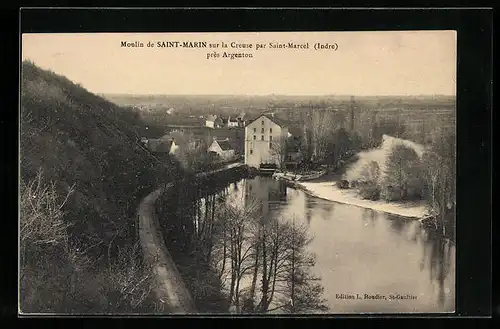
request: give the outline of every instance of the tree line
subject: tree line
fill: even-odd
[[[456,198],[455,182],[456,168],[455,131],[450,129],[441,129],[433,134],[431,144],[427,146],[421,157],[416,152],[414,148],[401,144],[395,145],[390,152],[385,161],[385,172],[381,171],[379,163],[375,161],[368,163],[362,168],[359,181],[350,182],[350,186],[356,188],[361,198],[373,200],[383,199],[387,201],[412,200],[422,199],[426,201],[429,211],[429,217],[433,219],[436,226],[446,234],[446,228],[454,224],[454,217]],[[346,188],[349,182],[340,182],[341,187]]]
[[[455,205],[455,166],[456,156],[455,131],[450,126],[433,124],[432,130],[425,131],[426,146],[423,155],[419,156],[413,148],[405,145],[396,145],[387,156],[383,173],[378,162],[374,161],[365,165],[361,172],[361,179],[351,182],[339,181],[340,188],[354,187],[362,198],[374,200],[382,199],[389,201],[424,199],[427,203],[430,215],[441,230],[452,225]],[[317,109],[312,111],[304,118],[303,135],[299,138],[278,139],[272,143],[271,152],[278,160],[280,167],[284,167],[291,144],[296,146],[301,153],[300,168],[305,171],[323,164],[342,172],[347,164],[356,160],[358,152],[377,148],[382,145],[384,135],[405,139],[409,133],[405,125],[399,120],[387,117],[372,121],[363,137],[355,130],[347,128],[349,122],[348,113],[344,111]]]
[[[376,121],[374,120],[368,130],[368,134],[361,136],[357,130],[351,130],[348,126],[349,122],[348,113],[342,110],[320,109],[313,109],[303,118],[302,135],[292,137],[275,139],[271,144],[271,155],[277,159],[278,167],[283,167],[287,160],[290,153],[291,148],[300,152],[300,166],[306,170],[321,165],[326,165],[333,168],[342,168],[347,162],[355,160],[355,155],[360,151],[380,147],[384,133],[396,137],[403,137],[405,133],[405,127],[396,120],[386,118]]]

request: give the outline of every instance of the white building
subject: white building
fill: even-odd
[[[214,128],[215,120],[216,120],[216,116],[212,115],[210,115],[206,118],[205,123],[206,127]]]
[[[273,163],[279,165],[279,155],[272,150],[273,146],[273,141],[275,142],[281,138],[287,138],[288,134],[288,129],[285,124],[273,116],[269,115],[262,115],[247,124],[245,128],[245,148],[244,157],[246,165],[257,168],[262,164],[268,164]]]
[[[158,139],[148,139],[143,142],[150,151],[154,153],[168,153],[172,155],[179,156],[183,153],[196,147],[196,143],[191,136],[186,135],[178,131],[174,131]]]
[[[234,118],[228,117],[228,123],[227,121],[228,128],[234,128],[239,126],[239,120],[236,118]]]
[[[207,127],[214,128],[220,128],[223,126],[221,118],[216,115],[210,115],[206,118],[205,122],[205,126]]]
[[[229,160],[235,157],[235,151],[231,144],[230,145],[229,139],[222,140],[218,140],[214,139],[214,140],[208,149],[209,152],[214,152],[218,154],[223,160]]]

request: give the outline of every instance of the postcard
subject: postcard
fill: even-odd
[[[457,32],[450,30],[405,31],[181,33],[22,33],[20,125],[20,196],[19,309],[21,314],[271,314],[362,314],[453,313],[455,309],[456,102]]]

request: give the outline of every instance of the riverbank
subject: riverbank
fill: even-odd
[[[376,201],[361,199],[354,189],[339,189],[335,184],[341,179],[345,179],[351,181],[360,179],[361,172],[366,165],[374,161],[378,164],[383,174],[385,171],[385,165],[387,158],[394,146],[399,144],[413,148],[420,158],[424,151],[424,146],[410,141],[394,137],[387,135],[383,135],[383,140],[382,145],[378,148],[363,151],[358,153],[339,173],[327,175],[319,179],[310,181],[296,181],[291,183],[302,189],[306,193],[312,196],[327,200],[351,205],[405,217],[419,219],[425,217],[427,211],[425,201],[405,202],[389,202],[382,200]]]
[[[326,200],[355,206],[365,208],[409,218],[420,219],[424,217],[426,213],[425,201],[409,202],[402,203],[396,202],[388,202],[380,200],[375,201],[362,199],[357,195],[356,191],[347,189],[346,190],[340,189],[334,185],[335,181],[326,181],[316,182],[312,181],[306,182],[289,182],[294,186],[299,188],[309,195]]]

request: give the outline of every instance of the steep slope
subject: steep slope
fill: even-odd
[[[123,109],[89,92],[65,78],[39,68],[26,61],[22,67],[21,130],[21,177],[28,180],[34,177],[38,169],[42,167],[46,180],[56,180],[62,192],[74,184],[75,192],[69,202],[71,220],[80,222],[90,230],[103,225],[119,225],[120,220],[132,214],[141,197],[158,185],[160,179],[167,180],[178,173],[178,167],[173,159],[167,159],[162,163],[157,162],[138,142],[138,131],[142,124],[137,113],[129,109]]]
[[[115,258],[121,251],[116,246],[124,247],[136,243],[135,212],[141,198],[154,189],[161,183],[171,180],[183,173],[175,160],[167,156],[161,159],[155,158],[140,145],[138,132],[145,127],[137,112],[129,108],[122,108],[86,90],[63,77],[42,69],[29,62],[22,63],[21,110],[21,137],[20,146],[21,186],[27,186],[36,179],[38,170],[42,170],[43,186],[48,186],[48,182],[54,182],[58,199],[63,200],[70,190],[73,190],[63,207],[63,222],[69,225],[68,234],[70,245],[77,246],[76,250],[86,250],[88,256],[98,264],[108,264],[107,255]],[[51,306],[44,306],[49,310],[62,311],[55,303]],[[30,204],[21,202],[21,216],[32,209],[23,209],[23,204]],[[96,264],[92,270],[97,273],[102,269]],[[43,213],[49,207],[42,206]],[[20,197],[25,199],[29,193]]]

